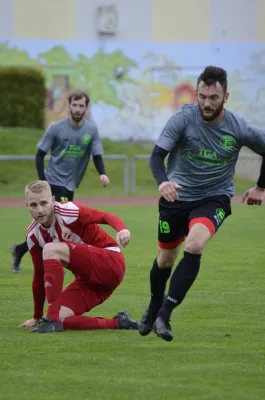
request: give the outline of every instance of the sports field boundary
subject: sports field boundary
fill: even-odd
[[[137,197],[122,197],[120,198],[79,198],[75,199],[76,202],[85,205],[94,207],[99,206],[144,206],[157,205],[158,201],[158,198],[150,197],[146,197],[141,198]],[[0,208],[21,207],[25,206],[24,200],[16,198],[17,199],[7,198],[0,198]],[[241,196],[236,196],[232,199],[232,203],[237,204],[241,203]]]

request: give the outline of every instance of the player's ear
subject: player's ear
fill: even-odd
[[[55,196],[53,194],[52,199],[52,201],[55,202]]]
[[[224,102],[225,103],[226,103],[229,97],[229,93],[228,91],[225,95]]]

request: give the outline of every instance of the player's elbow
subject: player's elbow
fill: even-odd
[[[153,150],[151,155],[149,159],[149,164],[150,168],[152,171],[157,169],[159,166],[161,169],[161,166],[164,167],[164,160],[168,153],[168,151],[156,145]]]

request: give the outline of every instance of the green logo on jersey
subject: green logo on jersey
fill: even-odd
[[[226,136],[223,136],[220,142],[221,147],[227,150],[229,150],[233,149],[234,145],[235,145],[235,141],[234,137],[229,135],[224,135]]]
[[[64,157],[79,158],[84,157],[85,151],[86,150],[80,147],[82,146],[70,144],[67,148],[61,151],[60,155]]]
[[[216,152],[208,149],[204,149],[200,148],[198,151],[198,154],[195,154],[189,151],[187,152],[187,156],[188,160],[190,160],[198,164],[203,164],[211,166],[222,167],[226,165],[228,160],[220,157],[219,156]]]
[[[225,210],[224,212],[223,208],[220,208],[216,209],[216,218],[218,222],[218,224],[221,224],[225,217]]]
[[[160,220],[159,223],[159,228],[161,233],[165,233],[166,234],[170,233],[171,230],[170,229],[169,223],[166,221],[164,221]]]
[[[84,133],[83,137],[82,141],[83,139],[83,144],[88,145],[91,139],[90,135],[86,134],[85,135]]]

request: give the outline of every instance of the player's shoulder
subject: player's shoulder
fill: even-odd
[[[84,120],[84,128],[89,132],[87,133],[92,133],[97,131],[97,126],[93,121],[89,120],[85,119],[87,120]]]
[[[247,122],[245,118],[238,114],[230,110],[226,109],[225,110],[225,115],[228,120],[232,120],[236,121],[240,124],[246,124]]]
[[[64,126],[68,123],[68,119],[66,118],[62,119],[60,119],[53,122],[50,126],[56,128],[63,126]]]
[[[198,120],[199,116],[199,112],[198,105],[197,103],[193,103],[189,104],[184,104],[176,110],[175,114],[173,114],[173,118],[177,118],[180,117],[184,119],[185,123],[190,123]]]
[[[26,231],[26,236],[27,238],[31,236],[37,232],[39,227],[39,223],[35,220],[33,220],[29,226]]]
[[[27,237],[29,235],[37,229],[39,224],[37,224],[39,223],[35,220],[34,219],[28,227],[26,233]]]
[[[235,131],[235,133],[244,133],[246,128],[249,124],[249,123],[245,118],[241,116],[236,113],[229,110],[225,109],[225,117],[226,121],[230,128],[231,129]]]
[[[62,129],[64,129],[66,125],[68,120],[65,118],[66,119],[62,119],[55,121],[49,125],[48,130],[53,132],[57,132],[61,130]]]
[[[54,206],[55,214],[56,214],[61,217],[63,221],[67,224],[73,223],[74,222],[78,219],[80,212],[80,206],[74,203],[74,202],[69,201],[67,202],[55,202],[55,208]]]
[[[197,103],[192,103],[190,104],[184,104],[182,107],[184,117],[187,123],[188,122],[196,121],[198,120],[200,115],[198,105]]]

